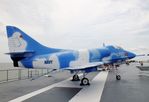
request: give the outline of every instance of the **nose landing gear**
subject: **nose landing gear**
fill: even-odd
[[[120,75],[116,75],[116,80],[121,80],[121,76]]]

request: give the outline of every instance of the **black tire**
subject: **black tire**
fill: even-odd
[[[107,70],[103,68],[102,71],[106,71]]]
[[[78,75],[74,75],[72,81],[80,81],[80,80]]]
[[[82,86],[86,85],[90,85],[88,78],[83,78],[81,81],[81,85],[80,83],[81,86],[84,85]]]
[[[116,80],[121,80],[121,76],[120,75],[116,75]]]

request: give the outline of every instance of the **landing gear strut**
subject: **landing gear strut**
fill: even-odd
[[[114,66],[116,67],[116,80],[121,80],[121,77],[118,73],[118,68],[117,70],[118,65]]]
[[[80,86],[90,85],[89,80],[89,79],[85,77],[87,73],[83,72],[83,78],[81,80]],[[80,81],[80,79],[78,75],[78,72],[77,72],[73,75],[72,80],[73,81]]]

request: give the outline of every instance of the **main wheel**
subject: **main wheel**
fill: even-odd
[[[75,74],[73,77],[72,81],[80,81],[79,76]]]
[[[80,85],[82,86],[83,85],[90,85],[89,80],[87,78],[83,78],[81,81]]]
[[[121,80],[121,76],[120,75],[116,75],[116,79],[119,80]]]

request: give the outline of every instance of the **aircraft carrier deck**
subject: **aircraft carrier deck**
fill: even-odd
[[[136,69],[136,64],[131,64],[128,66],[126,65],[122,65],[118,70],[121,75],[122,79],[118,82],[115,78],[115,74],[113,71],[109,72],[108,71],[100,72],[101,71],[97,72],[90,73],[86,76],[90,79],[91,85],[89,86],[80,86],[79,83],[81,82],[74,82],[70,81],[72,75],[69,72],[65,71],[60,72],[53,74],[52,73],[52,77],[47,77],[43,76],[31,81],[30,79],[21,80],[10,82],[0,84],[0,102],[149,102],[149,72],[145,71],[140,71],[137,67]]]

